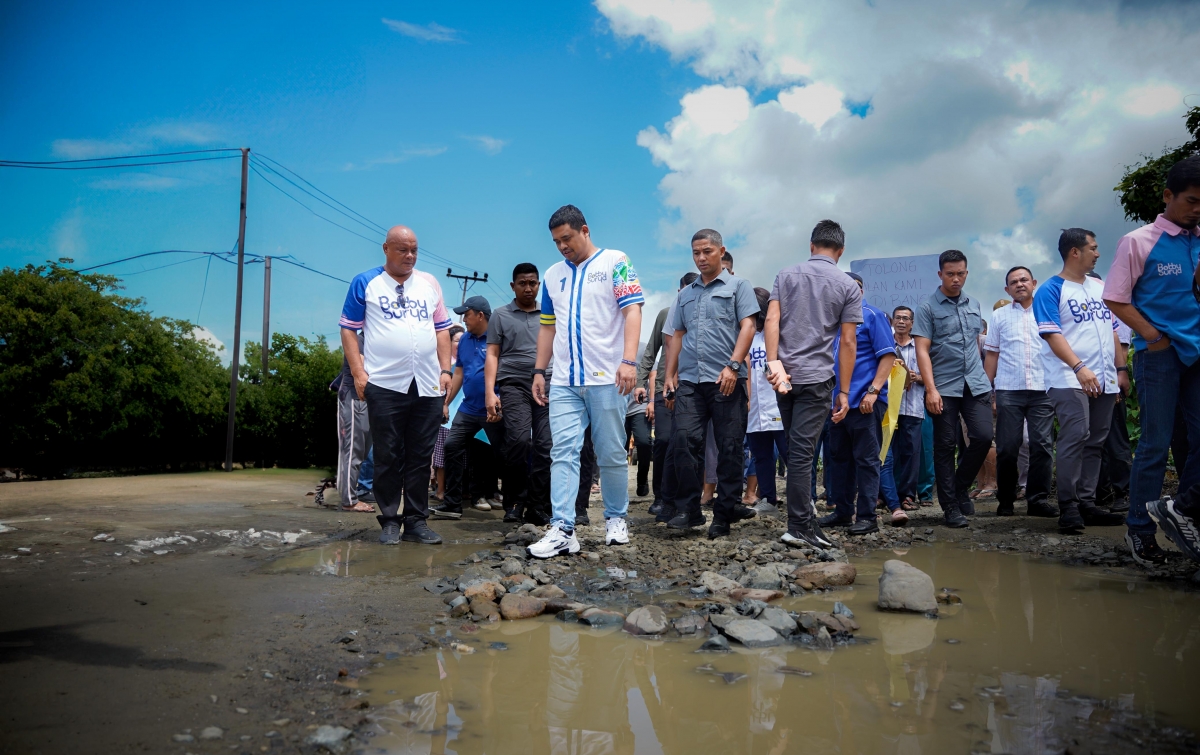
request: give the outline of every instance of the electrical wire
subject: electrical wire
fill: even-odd
[[[378,239],[372,239],[363,235],[320,214],[291,194],[274,183],[253,164],[249,167],[269,185],[295,202],[315,216],[343,230],[367,241],[373,244],[379,243]]]
[[[147,269],[122,273],[111,273],[111,275],[122,278],[162,269],[200,260],[203,257],[195,257],[167,264]],[[211,263],[211,255],[208,258]]]
[[[164,250],[144,253],[123,258],[85,268],[77,269],[77,272],[86,272],[132,260],[146,257],[167,254],[219,255],[218,253],[181,250]]]
[[[0,160],[0,163],[31,166],[42,165],[56,165],[65,164],[151,158],[233,151],[240,152],[240,148],[214,148],[216,149],[193,150],[163,153],[156,153],[95,158],[49,161],[28,161]]]
[[[50,170],[69,171],[136,168],[153,166],[200,162],[207,161],[233,159],[238,155],[224,155],[222,156],[163,161],[132,163],[125,163],[109,165],[44,165],[15,163],[7,161],[0,161],[0,168],[16,168]]]
[[[309,267],[300,262],[289,259],[286,257],[278,257],[272,256],[272,260],[275,260],[283,262],[322,276],[342,283],[349,284],[350,282],[332,275],[325,273]]]
[[[204,299],[206,294],[207,282],[211,268],[212,256],[208,256],[206,266],[206,272],[202,288],[202,292],[199,303],[197,315],[195,322],[199,323]]]
[[[273,159],[260,153],[256,153],[251,157],[256,160],[260,158],[289,173],[315,191],[319,194],[345,210],[368,225],[374,230],[378,230],[386,234],[388,229],[382,225],[370,219],[329,195],[295,172]],[[272,170],[272,172],[286,179],[276,170]],[[311,197],[313,195],[305,190]],[[269,168],[271,166],[262,166]],[[289,183],[295,184],[289,180]]]

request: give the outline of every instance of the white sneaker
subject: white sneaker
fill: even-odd
[[[580,551],[580,545],[574,533],[566,534],[561,528],[560,524],[556,523],[549,528],[541,539],[527,548],[529,555],[536,558],[545,559],[564,554],[573,554]]]
[[[480,497],[474,505],[473,508],[478,511],[487,512],[492,510],[492,506],[484,499]]]
[[[629,538],[627,525],[624,518],[617,517],[606,519],[606,545],[611,546],[615,544],[619,544],[623,545],[629,543]]]

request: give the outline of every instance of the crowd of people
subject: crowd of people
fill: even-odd
[[[346,363],[339,381],[339,493],[346,508],[379,512],[380,542],[441,543],[428,518],[460,519],[466,506],[486,511],[500,505],[506,521],[548,526],[528,552],[539,559],[577,552],[594,475],[598,477],[607,545],[628,544],[629,462],[637,459],[637,496],[654,495],[649,513],[669,528],[725,537],[741,521],[758,516],[786,517],[785,544],[832,548],[825,531],[837,526],[859,536],[877,531],[880,510],[892,526],[905,526],[910,512],[937,500],[945,527],[969,527],[981,468],[993,458],[997,516],[1013,516],[1022,497],[1029,516],[1055,517],[1063,534],[1122,524],[1133,559],[1148,567],[1165,561],[1157,526],[1188,556],[1200,561],[1200,156],[1178,162],[1167,174],[1163,214],[1120,239],[1105,281],[1094,271],[1102,254],[1094,232],[1067,228],[1057,241],[1063,269],[1041,285],[1026,265],[1011,267],[988,329],[979,298],[967,293],[968,258],[956,249],[939,255],[939,287],[915,306],[882,311],[864,298],[863,279],[838,267],[847,244],[840,224],[823,219],[812,231],[808,258],[777,273],[770,291],[737,276],[720,232],[703,228],[691,238],[694,271],[682,276],[674,302],[657,314],[649,340],[639,356],[644,294],[628,254],[595,245],[582,211],[568,204],[555,212],[547,225],[562,259],[543,271],[525,261],[512,270],[513,300],[495,309],[480,295],[455,308],[463,326],[453,325],[436,278],[417,269],[418,241],[412,229],[397,225],[386,235],[384,264],[353,278],[340,321]],[[1131,458],[1124,399],[1136,388],[1141,434]],[[1161,497],[1170,453],[1180,480],[1176,497]],[[817,511],[817,457],[823,459],[826,515]],[[435,469],[440,501],[430,505],[431,469]],[[781,467],[787,484],[781,499],[775,480]]]

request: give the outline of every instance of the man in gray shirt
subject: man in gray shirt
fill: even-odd
[[[679,291],[667,328],[675,331],[666,354],[665,392],[675,391],[675,425],[672,448],[679,485],[676,491],[677,515],[666,524],[678,530],[701,526],[706,523],[700,504],[705,465],[704,454],[710,418],[717,448],[717,490],[714,500],[713,520],[708,532],[709,539],[729,535],[732,523],[755,516],[755,511],[741,504],[744,439],[747,425],[746,358],[756,329],[755,320],[759,307],[751,285],[746,279],[734,277],[722,268],[721,259],[725,251],[721,235],[716,230],[702,229],[692,237],[692,253],[700,278]]]
[[[494,311],[488,327],[486,360],[484,368],[485,402],[489,423],[503,419],[506,439],[504,454],[507,475],[505,482],[505,522],[522,521],[542,526],[550,522],[549,481],[551,438],[548,407],[537,404],[532,395],[532,371],[536,362],[537,338],[540,330],[539,273],[535,264],[524,262],[514,267],[511,287],[516,298]]]
[[[934,464],[938,498],[948,527],[959,528],[968,526],[967,516],[975,514],[968,492],[990,449],[993,436],[990,381],[984,369],[978,339],[983,327],[980,304],[961,292],[968,274],[966,257],[960,250],[947,250],[939,256],[940,287],[918,306],[912,331],[916,344],[918,365],[925,385],[925,405],[934,422]],[[954,467],[960,415],[966,426],[968,446]]]
[[[857,351],[856,325],[862,322],[862,293],[857,284],[836,266],[844,251],[844,230],[833,220],[822,220],[813,228],[810,244],[810,259],[780,271],[773,285],[764,333],[768,361],[781,360],[784,373],[775,370],[767,377],[778,392],[777,401],[788,438],[787,485],[788,527],[781,539],[791,545],[807,545],[821,549],[832,547],[817,523],[811,503],[811,473],[817,441],[830,414],[829,399],[834,395],[833,422],[839,422],[847,416],[850,382]],[[838,391],[834,394],[833,342],[839,331],[842,339],[838,357]]]

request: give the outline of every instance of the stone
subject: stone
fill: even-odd
[[[704,571],[700,577],[700,583],[710,591],[715,594],[728,594],[732,591],[742,587],[734,580],[711,571]]]
[[[531,577],[541,585],[546,585],[552,583],[552,578],[544,571],[537,568],[529,569],[528,575]]]
[[[501,576],[494,570],[482,564],[472,566],[465,571],[458,579],[457,586],[460,591],[464,591],[469,586],[480,582],[497,580]]]
[[[471,607],[465,598],[461,598],[463,602],[452,607],[450,611],[450,616],[453,618],[460,618],[471,612]]]
[[[466,588],[463,593],[464,596],[473,602],[477,599],[483,599],[494,603],[500,595],[503,595],[502,586],[498,581],[482,581],[474,584]]]
[[[739,581],[744,587],[761,590],[776,590],[783,585],[777,569],[773,565],[765,566],[754,567],[747,571]]]
[[[715,627],[722,630],[731,622],[739,617],[735,614],[731,613],[729,614],[714,614],[709,616],[710,623]]]
[[[619,612],[592,607],[579,614],[579,620],[593,627],[599,627],[617,625],[622,625],[625,621],[625,616]]]
[[[523,573],[524,569],[524,563],[516,558],[509,557],[503,560],[499,568],[500,573],[505,577],[518,575]]]
[[[558,621],[567,622],[578,622],[579,618],[578,614],[575,610],[565,609],[556,613],[555,617]]]
[[[815,644],[818,649],[827,650],[832,650],[834,646],[833,640],[827,628],[822,626],[819,630],[816,636]]]
[[[835,602],[832,614],[843,616],[850,619],[854,618],[853,612],[842,602]]]
[[[556,585],[550,584],[545,584],[533,589],[530,594],[535,597],[549,600],[566,598],[567,596],[564,590]]]
[[[727,636],[750,648],[756,648],[776,646],[782,643],[782,639],[778,633],[767,624],[753,619],[738,618],[728,623],[722,631]]]
[[[553,598],[547,600],[546,612],[556,613],[565,610],[573,610],[579,613],[594,606],[589,604],[581,603],[565,598]]]
[[[200,731],[199,738],[201,740],[215,740],[223,738],[224,732],[221,728],[214,726],[209,726]]]
[[[750,588],[738,588],[729,593],[730,598],[736,601],[740,601],[748,599],[763,602],[767,602],[784,597],[784,592],[777,590],[773,590]]]
[[[723,636],[718,634],[709,638],[698,648],[696,652],[705,653],[728,653],[732,651],[727,639]]]
[[[666,614],[660,607],[652,605],[640,607],[634,610],[625,618],[624,629],[628,633],[636,635],[660,635],[666,632],[669,626]]]
[[[815,635],[819,630],[820,624],[817,620],[814,612],[802,612],[799,616],[798,622],[801,628],[811,635]]]
[[[884,563],[882,572],[879,578],[879,595],[878,604],[881,609],[890,610],[937,614],[938,604],[935,597],[933,580],[927,574],[903,561],[889,560]]]
[[[497,621],[501,618],[496,605],[490,601],[483,598],[476,598],[470,600],[469,604],[471,613],[474,618],[478,620]]]
[[[936,598],[937,602],[948,605],[955,605],[962,604],[962,600],[960,596],[953,592],[947,589],[943,589],[943,591],[937,594]]]
[[[335,753],[344,752],[347,746],[347,740],[352,734],[351,730],[340,726],[323,725],[318,727],[314,733],[305,739],[305,743],[314,746],[319,750],[323,749]]]
[[[453,609],[468,602],[468,599],[462,595],[458,595],[452,600],[447,604],[450,609]]]
[[[680,634],[685,635],[700,633],[704,630],[708,622],[707,617],[699,614],[691,613],[674,620],[673,626]]]
[[[526,595],[509,594],[500,599],[499,610],[501,615],[504,619],[513,620],[532,618],[541,614],[546,606],[546,601],[539,598]]]
[[[767,607],[758,615],[757,620],[769,626],[778,634],[785,637],[792,635],[797,631],[798,626],[795,620],[783,609],[776,607]]]
[[[176,734],[172,735],[172,740],[177,743],[190,743],[195,741],[194,737],[190,734]]]
[[[853,565],[841,562],[824,562],[815,564],[807,564],[799,567],[791,575],[796,582],[806,589],[811,589],[815,587],[842,586],[853,584],[857,576],[857,570]],[[803,583],[810,583],[812,586],[807,586]]]

